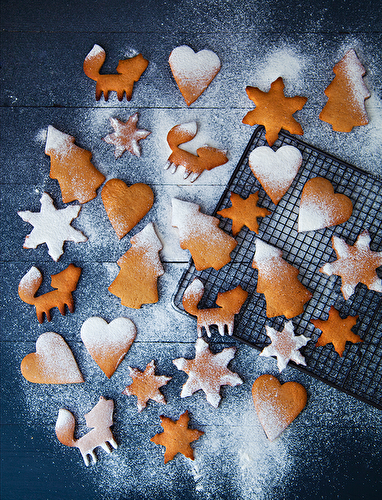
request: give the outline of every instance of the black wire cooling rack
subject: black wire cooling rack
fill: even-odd
[[[253,149],[267,144],[263,127],[258,127],[253,134],[213,214],[222,209],[231,206],[229,193],[234,192],[245,198],[255,191],[259,192],[258,206],[268,208],[273,214],[261,219],[258,235],[244,227],[236,237],[238,245],[231,254],[231,262],[218,271],[211,268],[200,272],[196,271],[192,261],[180,280],[177,290],[173,297],[173,306],[186,314],[182,305],[182,299],[185,289],[195,277],[200,278],[206,288],[199,308],[214,307],[218,292],[229,290],[240,284],[250,295],[235,320],[234,337],[260,350],[270,343],[265,330],[266,323],[281,332],[286,321],[284,317],[267,318],[264,296],[256,292],[257,282],[257,271],[252,268],[257,237],[283,251],[283,259],[299,269],[299,279],[313,294],[312,299],[305,304],[304,313],[292,319],[296,336],[302,334],[312,339],[300,350],[305,358],[307,366],[291,364],[325,382],[372,405],[382,409],[382,303],[381,294],[370,291],[362,284],[357,285],[355,293],[345,302],[340,289],[342,278],[335,276],[330,277],[318,271],[324,264],[337,260],[330,239],[335,234],[352,246],[361,232],[367,228],[371,237],[371,251],[382,251],[382,181],[365,172],[305,143],[301,140],[282,131],[272,148],[276,150],[283,145],[292,145],[299,149],[303,157],[302,166],[288,191],[275,207],[249,168],[248,157]],[[300,196],[306,180],[318,176],[326,178],[333,184],[335,192],[347,195],[353,201],[353,212],[351,218],[344,224],[316,231],[297,233],[297,224]],[[352,330],[362,338],[363,342],[354,344],[347,342],[342,358],[335,352],[332,343],[322,347],[314,347],[321,333],[309,320],[318,318],[326,320],[331,306],[335,307],[342,317],[359,315],[356,326]],[[227,232],[231,232],[231,220],[217,216],[220,220],[220,227]]]

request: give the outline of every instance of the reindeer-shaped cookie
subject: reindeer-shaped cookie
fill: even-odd
[[[96,100],[100,99],[103,92],[105,101],[108,101],[108,92],[115,91],[119,100],[122,101],[125,92],[126,100],[131,101],[134,83],[138,81],[148,65],[148,61],[140,54],[125,60],[120,60],[117,67],[117,74],[100,74],[99,72],[106,58],[106,53],[104,49],[98,45],[94,45],[92,49],[85,58],[83,68],[86,75],[97,82],[96,87]]]
[[[197,126],[196,121],[184,124],[176,125],[168,132],[167,140],[172,152],[165,166],[165,170],[171,168],[171,172],[175,173],[179,165],[185,169],[184,176],[185,179],[189,177],[191,182],[194,182],[204,170],[210,170],[218,166],[225,164],[228,160],[226,155],[226,151],[218,149],[208,146],[204,146],[197,149],[197,156],[179,147],[179,145],[189,142],[196,136],[197,130]]]
[[[117,448],[117,444],[110,429],[113,422],[112,416],[114,408],[114,404],[113,400],[107,400],[101,396],[99,401],[89,413],[85,415],[86,424],[93,429],[89,432],[77,440],[74,439],[75,419],[71,412],[65,409],[60,409],[57,420],[55,429],[58,440],[66,446],[79,448],[86,466],[90,464],[89,455],[94,463],[98,460],[93,450],[100,446],[108,453]]]
[[[183,296],[183,307],[188,313],[197,317],[197,333],[200,338],[202,335],[202,328],[205,328],[208,338],[211,334],[209,327],[212,325],[216,325],[220,334],[223,336],[227,326],[228,335],[232,335],[234,327],[234,315],[238,314],[249,293],[242,289],[240,285],[233,289],[219,294],[215,303],[221,307],[215,308],[198,309],[197,306],[204,294],[204,284],[196,277],[191,284],[186,289]]]
[[[34,266],[24,275],[19,284],[18,291],[20,297],[23,302],[35,306],[38,321],[42,324],[45,314],[48,321],[51,321],[50,310],[56,306],[62,315],[65,315],[65,305],[71,313],[74,311],[74,301],[71,293],[76,289],[77,283],[81,274],[81,268],[75,266],[71,263],[68,267],[59,273],[51,276],[51,286],[56,289],[39,296],[35,296],[43,280],[41,272]]]

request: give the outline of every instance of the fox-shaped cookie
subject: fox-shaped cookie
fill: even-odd
[[[92,459],[94,464],[97,460],[94,449],[100,446],[108,453],[117,448],[117,444],[110,429],[113,422],[112,416],[114,408],[114,404],[113,400],[107,400],[101,396],[99,401],[90,412],[85,415],[86,425],[93,429],[79,439],[74,439],[75,423],[75,419],[71,412],[65,409],[60,409],[57,420],[55,429],[58,440],[66,446],[79,448],[86,466],[90,465],[89,455]]]
[[[100,99],[103,92],[105,101],[107,101],[109,92],[115,91],[120,102],[126,93],[126,100],[131,101],[134,83],[138,81],[148,65],[148,61],[140,54],[128,59],[120,60],[117,67],[117,74],[99,74],[106,57],[106,53],[103,48],[95,44],[84,60],[83,67],[85,74],[90,78],[96,81],[96,100]]]
[[[68,267],[59,273],[51,276],[51,286],[56,289],[36,297],[36,294],[43,280],[41,272],[34,266],[26,273],[20,281],[18,289],[19,296],[23,302],[35,306],[37,318],[41,324],[44,320],[44,313],[48,321],[51,321],[50,310],[56,306],[62,315],[65,315],[65,306],[67,306],[69,311],[73,313],[74,307],[74,301],[71,293],[76,289],[77,283],[81,274],[81,268],[75,266],[71,263]]]
[[[228,162],[226,151],[207,146],[203,146],[197,149],[196,155],[179,147],[179,146],[192,140],[197,135],[197,125],[195,121],[189,123],[176,125],[168,132],[167,141],[172,151],[165,166],[165,170],[171,168],[171,172],[175,173],[179,165],[185,169],[184,176],[185,180],[188,176],[190,181],[193,182],[198,178],[203,171],[212,169]]]
[[[197,307],[204,294],[204,284],[196,277],[186,289],[183,296],[183,306],[186,312],[197,317],[197,333],[200,338],[202,335],[202,328],[204,327],[209,338],[211,334],[209,327],[212,325],[216,325],[220,334],[223,336],[225,332],[226,327],[229,335],[232,335],[234,328],[234,315],[239,313],[241,308],[248,296],[248,292],[242,289],[240,285],[233,289],[223,293],[219,293],[215,303],[220,307],[201,309]]]

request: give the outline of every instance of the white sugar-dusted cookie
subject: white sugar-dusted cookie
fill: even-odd
[[[130,319],[122,317],[117,318],[108,323],[103,319],[99,317],[89,317],[83,324],[81,328],[81,337],[84,344],[91,356],[108,378],[110,378],[123,359],[130,348],[136,336],[136,328],[134,324]]]
[[[214,52],[205,49],[196,53],[188,46],[185,45],[174,48],[169,57],[169,62],[172,73],[185,100],[188,105],[192,104],[204,91],[208,87],[219,71],[221,67],[221,63],[219,58]]]
[[[58,261],[64,251],[63,248],[64,241],[71,241],[77,243],[87,241],[87,237],[82,233],[71,226],[72,220],[76,218],[80,212],[81,206],[77,205],[70,205],[63,209],[56,209],[50,196],[44,192],[40,198],[41,208],[40,212],[23,211],[19,211],[18,214],[24,221],[29,223],[33,226],[33,230],[25,239],[23,248],[35,248],[39,245],[45,243],[48,248],[48,252],[54,261]]]
[[[286,145],[281,147],[276,151],[267,146],[261,146],[254,149],[249,156],[249,165],[253,173],[263,187],[265,191],[271,199],[276,205],[288,190],[297,174],[302,162],[302,156],[299,150],[295,146]]]
[[[59,384],[80,383],[84,381],[71,351],[64,339],[58,334],[54,332],[47,332],[40,335],[36,343],[36,352],[29,354],[23,358],[21,365],[21,374],[30,382],[48,384]]]

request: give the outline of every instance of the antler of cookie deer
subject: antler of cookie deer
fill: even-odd
[[[238,314],[249,293],[242,289],[240,285],[233,289],[223,293],[219,293],[216,302],[219,307],[215,308],[198,309],[197,305],[203,297],[204,291],[204,284],[196,277],[186,289],[183,296],[183,307],[188,313],[197,317],[197,333],[200,338],[202,335],[202,328],[206,328],[207,336],[210,337],[211,333],[209,327],[212,325],[216,325],[220,334],[224,335],[226,326],[229,335],[233,335],[234,323],[234,315]]]
[[[189,142],[197,135],[197,126],[196,121],[184,124],[176,125],[168,132],[167,141],[172,151],[165,166],[165,170],[171,168],[171,172],[175,173],[179,165],[185,169],[184,178],[190,177],[190,181],[194,182],[204,170],[210,170],[229,161],[226,155],[226,151],[207,146],[203,146],[197,149],[197,155],[180,148],[179,145]]]
[[[86,466],[90,465],[89,454],[94,464],[97,460],[94,450],[95,448],[101,446],[107,453],[111,453],[112,449],[116,449],[118,446],[109,427],[113,424],[112,416],[114,408],[114,404],[113,400],[108,400],[100,396],[100,399],[96,406],[85,416],[87,426],[93,428],[92,430],[77,440],[74,439],[75,419],[71,412],[65,409],[60,409],[57,420],[55,429],[58,440],[66,446],[79,448]]]
[[[20,297],[23,302],[35,306],[37,318],[40,323],[44,321],[44,313],[48,321],[51,321],[50,310],[56,306],[62,315],[65,315],[65,306],[67,306],[70,312],[74,312],[74,303],[72,293],[76,288],[82,269],[71,264],[68,267],[59,273],[51,276],[51,286],[55,289],[37,297],[35,296],[43,280],[42,274],[34,265],[21,280],[19,284],[18,291]]]
[[[125,60],[119,60],[117,68],[117,74],[101,74],[99,73],[106,58],[106,53],[103,48],[95,44],[84,60],[83,68],[86,75],[97,82],[96,87],[96,100],[100,99],[103,92],[106,102],[108,99],[108,92],[115,91],[119,100],[122,101],[125,92],[127,101],[131,100],[134,83],[138,81],[148,65],[148,61],[140,54]]]

